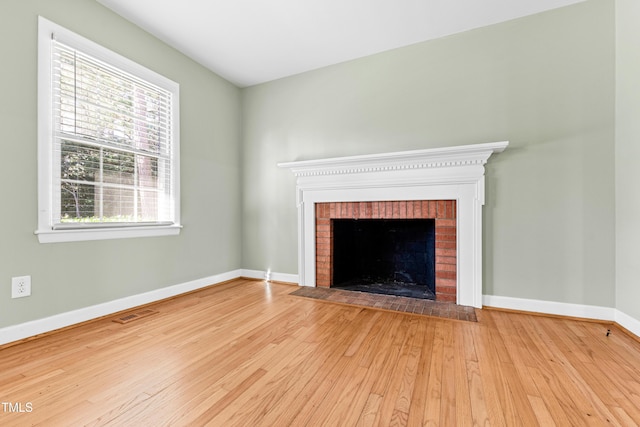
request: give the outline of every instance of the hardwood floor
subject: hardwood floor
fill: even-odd
[[[640,343],[612,325],[479,309],[477,323],[429,317],[334,304],[291,296],[294,286],[237,280],[153,305],[159,313],[124,325],[104,319],[0,350],[0,426],[44,425],[49,426],[107,425],[122,426],[334,426],[399,425],[467,426],[471,425],[526,426],[640,425]]]

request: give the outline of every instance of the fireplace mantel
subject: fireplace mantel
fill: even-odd
[[[279,167],[289,169],[297,178],[298,232],[298,248],[299,284],[305,286],[315,286],[315,204],[329,202],[415,200],[457,200],[457,223],[458,270],[457,279],[457,304],[481,308],[482,304],[482,207],[484,203],[484,166],[492,154],[501,152],[507,147],[508,141],[500,142],[398,152],[280,163]]]
[[[483,166],[492,154],[502,152],[509,142],[495,142],[489,143],[439,148],[354,156],[290,162],[277,164],[280,167],[289,169],[298,177],[334,175],[338,175],[412,169],[441,168],[476,165]]]

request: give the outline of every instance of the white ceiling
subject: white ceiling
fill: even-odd
[[[585,0],[134,0],[96,0],[241,88],[396,48],[580,2]]]

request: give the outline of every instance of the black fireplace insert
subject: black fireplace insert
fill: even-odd
[[[361,291],[418,298],[435,299],[435,220],[431,219],[333,219],[333,274],[332,287]]]

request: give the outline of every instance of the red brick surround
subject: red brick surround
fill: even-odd
[[[331,219],[435,219],[436,271],[436,301],[456,302],[457,282],[456,207],[456,200],[425,200],[418,201],[349,202],[319,203],[315,204],[316,229],[316,286],[323,287],[331,287],[333,278],[332,263],[333,233]]]

